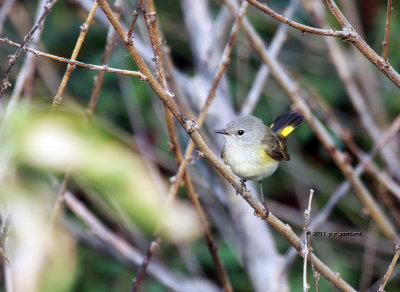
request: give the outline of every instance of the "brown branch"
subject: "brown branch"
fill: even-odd
[[[151,241],[147,250],[144,256],[144,258],[141,265],[139,266],[137,274],[135,278],[134,279],[133,285],[130,290],[131,292],[135,292],[139,290],[141,284],[146,272],[148,264],[149,264],[152,257],[160,248],[161,246],[161,240],[159,236],[155,235]]]
[[[85,22],[81,27],[81,31],[72,53],[71,59],[76,60],[84,40],[86,36],[93,19],[95,13],[98,6],[98,2],[93,2],[93,5],[89,13]],[[58,105],[62,102],[62,95],[69,80],[70,76],[72,72],[76,67],[69,64],[68,63],[66,71],[62,79],[61,83],[55,96],[53,99],[52,111],[54,111]]]
[[[295,28],[301,30],[303,34],[307,32],[308,33],[334,37],[349,38],[351,35],[351,31],[347,30],[340,31],[333,29],[323,29],[307,26],[291,20],[288,18],[276,12],[270,8],[266,4],[262,4],[255,0],[246,0],[251,4],[263,12],[271,16],[281,22],[287,25]]]
[[[133,40],[133,32],[137,19],[138,15],[143,3],[143,0],[138,0],[137,6],[136,8],[132,14],[132,20],[131,25],[129,28],[127,35],[127,40],[128,42],[132,42]]]
[[[184,177],[184,181],[187,191],[189,198],[194,206],[200,220],[209,251],[215,266],[218,277],[220,280],[224,289],[228,291],[229,280],[224,267],[220,258],[217,251],[218,248],[213,237],[207,220],[206,215],[200,202],[197,194],[195,190],[191,179],[188,173]],[[182,100],[182,94],[179,87],[176,83],[172,75],[172,66],[171,61],[168,55],[164,55],[163,59],[164,63],[167,67],[167,71],[171,78],[171,87],[173,88],[177,98]],[[189,154],[185,155],[185,160],[190,160],[193,149],[192,147],[184,152]],[[179,166],[181,164],[183,159],[180,151],[178,151],[180,158],[175,154]],[[183,109],[187,116],[193,116],[189,109]],[[169,124],[167,121],[167,127]],[[175,151],[175,147],[173,150]]]
[[[146,78],[141,72],[121,69],[113,68],[106,65],[102,65],[102,66],[90,64],[54,55],[42,52],[41,51],[25,47],[24,50],[28,52],[32,53],[36,56],[44,57],[50,59],[70,64],[71,65],[84,67],[89,69],[102,71],[115,73],[124,75],[128,75],[138,77],[143,81],[146,81]],[[0,43],[5,43],[9,45],[17,47],[20,46],[19,44],[3,38],[0,38]]]
[[[32,39],[36,31],[43,28],[43,22],[48,13],[50,12],[52,7],[56,4],[57,0],[47,0],[46,4],[43,8],[43,11],[36,24],[29,32],[25,37],[23,41],[18,47],[17,51],[15,52],[13,56],[10,57],[9,61],[9,65],[3,77],[2,82],[0,86],[0,98],[6,89],[11,85],[9,81],[9,74],[17,59],[20,55],[24,48]]]
[[[22,66],[15,81],[15,84],[9,101],[7,107],[5,115],[6,120],[17,103],[24,89],[26,93],[26,91],[31,89],[32,87],[33,78],[36,61],[33,55],[29,54],[25,58]],[[45,4],[45,0],[40,0],[42,1],[38,1],[37,7],[37,11],[35,17],[35,23],[41,17],[42,9]],[[39,41],[42,30],[37,30],[37,33],[35,34],[35,38],[32,39],[30,43],[34,49]]]
[[[146,1],[148,7],[143,6],[142,1],[138,1],[138,7],[134,13],[134,18],[131,26],[128,32],[127,41],[132,43],[132,39],[131,36],[139,7],[142,9],[145,21],[153,51],[154,56],[153,61],[155,61],[160,84],[165,91],[167,91],[167,85],[161,59],[161,53],[159,39],[159,35],[156,20],[156,14],[153,1]],[[137,292],[143,280],[149,263],[155,252],[160,248],[161,240],[158,234],[159,232],[160,225],[163,219],[161,216],[153,235],[153,238],[148,247],[143,261],[138,269],[135,279],[131,288],[131,292]],[[168,134],[170,139],[171,147],[173,150],[177,161],[182,160],[176,133],[173,121],[173,117],[171,113],[164,103],[164,113],[167,124]],[[167,210],[174,199],[181,183],[181,181],[176,179],[185,176],[186,169],[179,168],[177,176],[168,193],[166,202],[164,208],[164,212]],[[154,246],[158,246],[158,248],[153,248]]]
[[[244,199],[255,211],[258,216],[265,217],[265,209],[259,201],[251,195],[250,191],[243,191],[240,180],[210,149],[204,141],[197,130],[194,122],[186,119],[182,114],[169,93],[164,90],[156,80],[143,60],[133,43],[126,42],[126,34],[119,22],[113,14],[106,0],[97,0],[102,9],[122,40],[141,71],[147,78],[150,85],[155,92],[163,102],[167,105],[169,109],[191,138],[207,160],[226,178]],[[288,225],[284,224],[270,212],[269,216],[267,217],[266,221],[285,237],[297,250],[301,250],[302,244],[300,240]],[[315,268],[337,287],[345,291],[356,291],[348,284],[336,273],[331,270],[315,256],[314,260]]]
[[[245,116],[250,115],[253,111],[260,97],[268,76],[270,72],[268,68],[265,64],[262,64],[261,67],[257,73],[255,78],[247,95],[241,106],[239,116]],[[280,51],[283,44],[286,40],[286,34],[288,27],[283,22],[281,24],[271,41],[269,48],[270,53],[273,58],[277,57]],[[283,13],[284,17],[291,17],[294,13],[300,1],[298,0],[292,0],[290,4],[287,8]],[[229,1],[223,1],[229,6]]]
[[[390,27],[391,21],[391,16],[393,8],[392,5],[392,0],[388,0],[387,8],[387,12],[386,23],[384,40],[382,43],[383,46],[382,57],[385,62],[388,62],[387,54],[388,50],[389,40]]]
[[[385,273],[383,281],[378,290],[378,292],[384,292],[384,289],[389,278],[396,264],[400,254],[400,243],[397,243],[395,247],[395,253],[391,263],[388,268],[386,273]]]
[[[296,28],[302,31],[320,35],[342,37],[344,41],[349,41],[354,44],[357,49],[372,63],[390,79],[396,86],[400,87],[400,74],[390,66],[388,62],[375,53],[355,30],[339,9],[333,0],[323,0],[323,1],[342,28],[342,31],[319,29],[303,25],[293,21],[277,13],[265,5],[261,4],[255,0],[247,0],[253,5],[265,13],[286,24]]]
[[[95,80],[94,84],[88,105],[86,110],[90,119],[94,111],[94,109],[97,103],[98,97],[105,75],[105,71],[99,71],[96,76],[94,80]],[[116,40],[116,36],[115,31],[110,24],[108,31],[106,43],[105,48],[101,62],[103,66],[107,66],[109,60]],[[119,18],[122,5],[122,0],[116,0],[115,2],[114,9],[116,17]]]
[[[347,29],[352,32],[351,36],[348,40],[373,64],[389,78],[396,86],[400,87],[400,74],[387,62],[373,51],[368,45],[355,30],[350,23],[339,9],[336,4],[333,0],[322,0],[327,7],[333,16],[342,28],[343,29]]]

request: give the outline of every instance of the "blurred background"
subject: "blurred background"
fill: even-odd
[[[178,169],[168,134],[162,102],[148,84],[136,76],[106,72],[98,87],[98,95],[94,89],[99,71],[77,65],[72,72],[62,95],[62,102],[50,113],[56,95],[67,67],[67,63],[23,51],[9,73],[10,85],[0,97],[0,193],[2,229],[0,239],[2,261],[0,281],[2,291],[126,291],[130,289],[160,218],[161,245],[151,260],[139,291],[222,291],[222,286],[204,237],[202,223],[188,197],[187,188],[182,184],[172,205],[164,212],[165,199]],[[340,39],[305,33],[281,23],[249,5],[245,21],[302,91],[307,105],[326,130],[335,147],[346,155],[348,165],[355,168],[380,141],[400,112],[399,88],[374,66],[350,43]],[[382,232],[326,149],[308,124],[304,123],[287,139],[291,161],[281,163],[277,172],[262,184],[270,211],[290,226],[299,236],[303,233],[304,215],[311,188],[315,190],[311,218],[320,220],[311,226],[311,244],[316,255],[355,289],[361,291],[376,291],[394,255],[394,240]],[[233,291],[302,291],[303,260],[283,236],[254,215],[254,211],[208,161],[195,150],[187,170],[204,211],[219,256]],[[185,116],[195,120],[209,93],[241,1],[192,0],[154,0],[168,87]],[[224,140],[214,132],[236,116],[253,114],[269,125],[275,117],[286,111],[298,111],[281,85],[272,77],[253,47],[252,39],[245,30],[239,29],[226,71],[219,84],[200,134],[218,157]],[[52,8],[27,48],[69,59],[94,2],[90,0],[59,0]],[[397,233],[400,221],[400,139],[397,129],[359,178]],[[20,44],[43,12],[44,1],[0,0],[0,75],[6,74],[10,58],[17,50],[9,41]],[[107,40],[112,45],[107,67],[137,71],[137,66],[118,36],[110,34],[113,30],[102,10],[98,6],[76,60],[88,64],[103,65]],[[386,20],[387,2],[374,0],[362,1],[335,1],[355,29],[377,54],[381,56]],[[321,1],[271,1],[269,7],[297,22],[316,27],[341,29]],[[153,52],[143,14],[140,9],[133,32],[133,42],[153,74],[157,75]],[[400,23],[399,4],[394,0],[387,58],[394,69],[400,67]],[[120,20],[127,32],[138,4],[135,0],[109,0],[111,6],[119,6]],[[190,140],[183,128],[174,122],[182,154]],[[398,265],[394,270],[385,291],[398,291],[400,286]],[[319,282],[319,291],[338,291],[322,275]],[[328,236],[350,231],[360,233],[353,236]],[[308,276],[311,291],[315,291],[311,269]],[[254,196],[259,187],[249,182],[248,186]]]

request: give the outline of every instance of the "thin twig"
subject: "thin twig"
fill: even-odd
[[[255,0],[246,0],[251,4],[263,12],[271,16],[281,22],[285,24],[300,30],[303,34],[308,33],[316,34],[320,35],[336,37],[347,38],[351,36],[351,31],[347,30],[340,31],[333,29],[323,29],[307,26],[291,20],[288,18],[276,12],[270,8],[266,4],[262,4]]]
[[[93,2],[93,5],[89,13],[85,22],[81,27],[80,34],[76,43],[73,51],[71,57],[72,60],[76,60],[84,40],[86,36],[93,19],[95,13],[98,6],[98,2]],[[53,99],[52,111],[54,111],[58,105],[62,102],[62,96],[69,79],[72,72],[75,68],[75,66],[68,64],[67,68],[55,97]]]
[[[32,54],[28,54],[25,58],[17,78],[16,79],[14,88],[7,106],[5,117],[7,119],[10,114],[17,103],[20,97],[23,90],[27,88],[29,83],[33,82],[32,76],[34,71],[36,60]],[[38,2],[36,15],[35,18],[38,22],[41,13],[45,4],[46,4],[46,0],[42,0]],[[34,50],[39,40],[42,30],[38,30],[36,34],[35,33],[35,38],[30,41],[31,45]]]
[[[352,32],[351,36],[348,40],[373,64],[389,78],[396,86],[400,87],[400,74],[387,62],[376,53],[360,36],[352,26],[340,10],[336,4],[334,0],[322,0],[327,7],[333,16],[342,28],[348,30]]]
[[[255,77],[251,87],[245,99],[242,104],[240,111],[239,116],[245,116],[250,115],[253,111],[260,97],[265,84],[270,73],[268,67],[264,64],[262,64]],[[270,53],[273,58],[277,57],[280,51],[282,46],[286,39],[286,33],[289,27],[283,23],[279,27],[273,38],[269,47]],[[289,18],[293,15],[300,1],[298,0],[292,0],[290,4],[284,12],[283,15]],[[229,6],[229,1],[223,1]]]
[[[386,273],[385,273],[383,281],[378,290],[378,292],[384,292],[384,289],[389,278],[395,266],[400,255],[400,243],[397,243],[395,247],[395,253],[391,263],[388,268]]]
[[[393,10],[392,4],[392,0],[388,0],[387,8],[387,12],[386,23],[384,40],[382,43],[383,46],[382,57],[385,61],[386,62],[388,62],[387,54],[388,50],[389,40],[390,29],[391,19],[392,10]]]
[[[146,272],[147,267],[149,264],[151,259],[156,252],[160,249],[161,245],[161,240],[159,236],[155,235],[151,241],[148,248],[145,253],[144,258],[141,264],[138,269],[137,275],[134,279],[133,284],[130,291],[135,292],[139,290],[141,284],[143,279]]]
[[[17,59],[20,55],[24,48],[32,39],[35,33],[38,29],[43,29],[43,22],[48,13],[50,12],[52,7],[55,5],[58,0],[47,0],[47,4],[43,7],[43,11],[35,26],[33,27],[25,37],[23,41],[18,47],[17,51],[14,54],[14,55],[10,57],[9,61],[9,65],[3,77],[2,82],[0,86],[0,99],[6,89],[11,85],[9,81],[9,74]]]
[[[142,8],[143,14],[148,31],[153,51],[154,58],[152,59],[155,61],[161,87],[167,91],[167,85],[161,61],[161,52],[159,46],[159,38],[156,20],[156,13],[154,7],[154,3],[151,1],[147,1],[147,8],[143,5],[142,1],[139,0],[137,9]],[[134,292],[138,291],[146,273],[147,267],[153,255],[161,247],[161,240],[158,234],[163,217],[161,216],[159,221],[153,234],[153,238],[148,247],[144,258],[137,271],[137,273],[130,291]],[[177,160],[181,160],[182,159],[173,122],[173,118],[171,113],[164,104],[164,112],[169,136],[174,153]],[[166,202],[163,211],[165,212],[170,206],[175,197],[181,182],[176,180],[171,186],[167,196]],[[128,32],[127,42],[133,43],[131,36],[137,16],[137,11],[135,16],[135,11],[132,24]],[[181,168],[177,171],[182,178],[185,174],[186,170]],[[151,20],[149,15],[152,15]]]
[[[101,86],[102,86],[105,74],[105,71],[99,71],[94,79],[95,80],[94,84],[88,105],[86,110],[90,119],[94,111],[94,109],[97,103],[98,96],[100,92]],[[116,36],[115,31],[111,25],[109,25],[108,31],[105,48],[102,59],[101,61],[102,65],[106,67],[111,56],[112,51],[116,40]],[[119,18],[122,5],[122,0],[116,0],[114,6],[115,14],[117,18]]]
[[[130,27],[129,28],[127,35],[127,40],[128,42],[132,42],[133,40],[133,32],[137,19],[138,15],[143,3],[143,0],[138,0],[137,6],[133,13],[132,14],[132,22]]]
[[[44,57],[50,59],[56,60],[62,62],[72,65],[84,67],[89,69],[102,71],[115,73],[124,75],[128,75],[132,76],[139,77],[141,81],[146,81],[146,77],[142,73],[138,71],[134,71],[114,68],[103,65],[102,66],[90,64],[58,56],[42,52],[41,51],[25,47],[24,50],[34,54],[36,56]],[[0,42],[17,47],[20,46],[19,44],[3,38],[0,38]]]

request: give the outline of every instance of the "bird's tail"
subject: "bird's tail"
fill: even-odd
[[[304,116],[298,113],[294,112],[287,112],[278,116],[273,122],[270,127],[273,131],[284,138],[285,138],[297,127],[304,121]]]

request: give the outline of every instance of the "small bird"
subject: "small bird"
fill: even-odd
[[[228,123],[224,129],[215,131],[216,133],[224,135],[225,139],[225,143],[222,150],[221,156],[225,163],[230,166],[233,172],[241,178],[243,187],[245,187],[246,180],[255,180],[259,182],[261,193],[261,199],[266,209],[266,216],[268,216],[269,211],[265,203],[261,182],[261,180],[270,176],[276,171],[280,161],[284,160],[286,161],[291,160],[286,145],[286,137],[297,127],[304,121],[304,116],[295,112],[286,112],[277,117],[269,128],[264,124],[261,119],[253,116],[240,117],[235,119]]]

